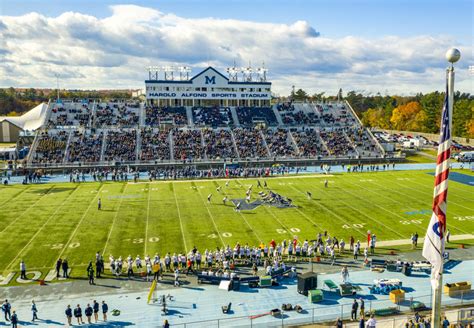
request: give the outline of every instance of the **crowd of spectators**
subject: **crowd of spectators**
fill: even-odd
[[[105,161],[135,161],[136,157],[136,140],[137,134],[135,129],[126,130],[109,131],[106,138],[107,140],[104,156]]]
[[[215,107],[192,107],[193,120],[194,124],[200,126],[210,126],[214,128],[233,125],[233,120],[230,108],[227,108],[215,106]]]
[[[305,125],[318,125],[320,122],[319,116],[315,112],[311,111],[305,112],[302,110],[296,110],[293,104],[289,103],[280,103],[282,104],[277,104],[277,108],[280,115],[282,119],[284,125],[298,126]]]
[[[102,147],[103,137],[103,133],[95,134],[88,132],[81,132],[77,130],[73,132],[68,149],[67,160],[69,162],[73,162],[92,163],[100,161]]]
[[[264,139],[261,134],[259,130],[255,129],[244,129],[241,128],[233,130],[233,131],[236,144],[239,155],[241,159],[248,158],[268,158],[269,154],[267,148],[266,148]]]
[[[291,158],[293,157],[297,157],[297,153],[295,148],[290,138],[286,129],[279,128],[275,130],[267,129],[264,133],[266,140],[266,142],[272,156],[277,157],[287,157]]]
[[[238,157],[233,143],[231,131],[222,129],[220,130],[208,129],[202,129],[203,138],[205,147],[205,153],[208,159],[215,159],[236,158]]]
[[[174,160],[198,160],[203,159],[204,155],[204,150],[202,145],[201,130],[184,130],[174,129],[172,135],[173,135],[174,155]]]
[[[170,135],[169,131],[161,131],[156,132],[151,128],[142,128],[141,131],[141,145],[140,160],[170,160],[170,145],[169,141]]]
[[[90,120],[92,111],[88,104],[66,103],[58,107],[53,108],[47,126],[51,128],[62,126],[75,126],[88,127],[90,124]]]
[[[175,126],[184,126],[188,124],[188,121],[185,107],[148,107],[148,105],[145,109],[145,124],[149,126],[158,126],[165,123],[174,125]]]
[[[318,133],[315,129],[311,128],[304,129],[306,130],[291,132],[297,145],[299,151],[299,155],[305,157],[323,157],[329,155],[325,149],[322,144],[321,140]]]
[[[329,131],[323,130],[319,133],[323,141],[324,140],[329,151],[329,156],[354,156],[356,153],[353,145],[346,136],[343,128],[337,128]]]
[[[270,126],[277,126],[278,122],[274,112],[271,108],[267,107],[240,107],[236,109],[237,116],[241,125],[249,127],[254,125],[256,123],[261,121],[265,123]]]
[[[378,153],[375,140],[371,138],[365,128],[359,127],[356,127],[347,129],[347,133],[348,137],[358,150],[361,156],[373,155],[373,154],[377,155]]]
[[[46,132],[41,132],[36,150],[35,155],[32,161],[34,163],[62,163],[64,158],[68,137],[69,135],[67,131],[61,130],[63,131],[53,132],[50,131]]]
[[[138,126],[139,122],[139,116],[138,112],[139,108],[139,105],[132,103],[128,104],[118,103],[110,103],[105,104],[101,104],[97,105],[95,116],[95,123],[96,127],[117,126],[115,127],[124,128]]]

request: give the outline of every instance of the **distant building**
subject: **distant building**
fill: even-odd
[[[48,104],[42,103],[24,114],[20,116],[0,116],[0,142],[16,142],[21,134],[25,134],[32,133],[37,129],[41,127],[45,121]]]

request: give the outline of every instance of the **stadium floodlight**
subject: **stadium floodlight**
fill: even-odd
[[[189,80],[189,74],[191,70],[191,68],[187,66],[180,66],[177,68],[180,74],[180,80]]]
[[[173,74],[174,70],[175,70],[173,66],[163,66],[162,68],[163,72],[164,70],[165,80],[173,80],[174,78]]]
[[[258,76],[258,80],[261,82],[266,82],[266,75],[269,69],[265,68],[265,64],[263,62],[262,67],[256,69]]]
[[[160,69],[160,67],[156,66],[149,66],[147,67],[149,75],[149,80],[158,80],[158,73]]]

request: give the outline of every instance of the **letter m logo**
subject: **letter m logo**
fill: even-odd
[[[215,80],[215,76],[209,77],[210,76],[205,76],[205,84],[216,84]]]

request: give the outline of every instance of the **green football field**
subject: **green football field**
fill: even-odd
[[[236,243],[254,245],[274,239],[278,242],[296,236],[301,240],[314,239],[317,233],[327,230],[329,234],[347,240],[352,234],[356,239],[365,240],[367,229],[376,234],[379,241],[406,239],[414,232],[424,235],[430,215],[434,177],[424,171],[390,171],[377,173],[337,174],[328,176],[302,175],[267,179],[268,187],[273,191],[292,200],[296,207],[284,209],[263,205],[253,210],[237,212],[230,201],[224,206],[221,198],[244,198],[248,186],[253,185],[253,200],[257,198],[256,179],[231,179],[227,188],[224,180],[138,182],[121,183],[117,182],[72,184],[66,183],[0,187],[0,274],[18,270],[20,259],[25,260],[28,270],[34,269],[45,272],[53,267],[58,257],[67,258],[72,268],[86,265],[99,250],[108,259],[109,254],[122,257],[160,253],[189,251],[195,245],[202,251]],[[474,232],[474,186],[452,181],[449,186],[448,207],[448,225],[452,235],[469,234]],[[99,196],[102,200],[102,211],[96,209]],[[209,205],[206,196],[213,193],[212,201]],[[325,178],[330,182],[328,188],[323,187]],[[312,199],[307,199],[306,190],[312,193]],[[218,186],[222,186],[221,193],[215,191]],[[473,174],[463,170],[462,174]]]

